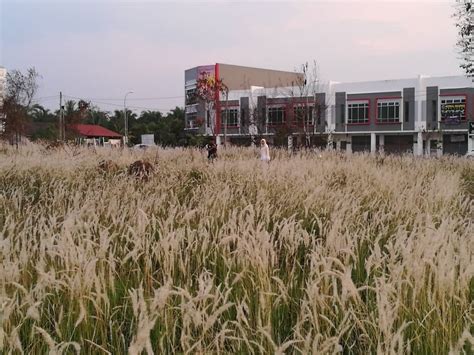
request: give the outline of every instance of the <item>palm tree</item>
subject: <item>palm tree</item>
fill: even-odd
[[[54,122],[56,119],[54,114],[50,112],[50,110],[46,108],[39,104],[34,104],[30,109],[28,113],[31,118],[33,122]]]

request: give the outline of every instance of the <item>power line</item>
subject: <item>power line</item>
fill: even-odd
[[[119,104],[105,102],[88,98],[82,98],[69,95],[63,95],[63,96],[71,99],[82,100],[86,100],[92,103],[106,105],[110,106],[123,108],[123,105]],[[164,108],[148,107],[129,105],[127,105],[127,108],[131,108],[145,110],[166,111],[164,112],[170,111],[173,109],[171,108]]]
[[[179,96],[159,97],[150,97],[138,98],[134,97],[132,98],[128,98],[127,101],[134,101],[161,100],[180,99],[182,99],[186,96]],[[112,101],[123,101],[123,98],[90,98],[88,99],[93,100]]]
[[[52,96],[47,96],[36,98],[35,101],[46,101],[54,99],[58,99],[59,95],[50,95]]]

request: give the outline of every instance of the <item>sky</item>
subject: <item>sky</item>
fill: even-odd
[[[41,75],[37,102],[53,110],[59,106],[59,91],[67,98],[83,98],[108,111],[122,108],[125,93],[133,91],[127,98],[127,106],[136,111],[147,110],[159,110],[165,112],[175,107],[184,105],[184,70],[199,65],[224,63],[292,71],[303,63],[317,61],[320,79],[338,81],[363,81],[414,77],[418,75],[461,75],[459,56],[456,49],[456,30],[453,16],[455,0],[387,1],[383,0],[271,1],[160,1],[64,0],[60,1],[24,0],[0,0],[0,65],[10,69],[24,70],[34,66]]]

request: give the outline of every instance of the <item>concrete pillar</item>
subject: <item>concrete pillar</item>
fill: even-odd
[[[329,133],[327,143],[327,148],[330,152],[333,148],[333,137],[332,133]]]
[[[294,136],[290,135],[288,137],[288,152],[291,153],[293,152],[293,137]]]
[[[216,145],[219,146],[220,146],[222,141],[222,137],[218,135],[216,137]]]
[[[372,154],[376,152],[376,135],[375,133],[371,133],[371,150],[370,150]]]
[[[417,135],[417,143],[414,143],[414,149],[413,147],[414,155],[417,156],[422,156],[423,154],[423,136],[422,132],[418,132]]]
[[[351,142],[347,142],[346,147],[346,151],[348,154],[352,154],[352,146]]]
[[[469,135],[468,133],[468,152],[470,152],[474,151],[474,134]]]
[[[384,153],[384,135],[382,134],[380,135],[379,136],[379,149],[380,153]]]
[[[427,138],[426,141],[425,154],[426,156],[430,156],[431,150],[431,138]]]
[[[441,135],[438,140],[437,147],[437,157],[441,157],[443,154],[443,136]]]
[[[336,151],[340,151],[341,149],[341,142],[342,141],[338,140],[336,142]]]

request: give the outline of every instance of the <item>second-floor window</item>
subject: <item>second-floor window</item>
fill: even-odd
[[[188,113],[190,114],[186,114],[186,128],[187,128],[191,129],[199,127],[197,125],[196,119],[197,121],[197,113]]]
[[[379,100],[377,103],[377,121],[384,123],[393,123],[400,122],[400,100]]]
[[[195,88],[191,89],[186,90],[186,94],[185,103],[187,105],[192,105],[197,103],[197,99],[196,90]]]
[[[441,120],[446,122],[453,121],[462,121],[466,119],[466,97],[442,97],[441,100],[441,105],[440,109],[441,115]]]
[[[268,115],[267,117],[268,121],[267,121],[269,125],[275,125],[282,124],[285,122],[285,118],[286,114],[285,107],[271,107],[269,108],[268,109]]]
[[[294,119],[297,123],[309,125],[313,125],[314,123],[313,110],[313,106],[298,105],[293,108]]]
[[[227,124],[227,126],[238,126],[238,110],[237,108],[234,108],[226,110],[225,109],[221,111],[221,117],[222,123],[223,125]]]
[[[369,121],[369,102],[367,101],[362,101],[358,102],[350,102],[347,104],[348,116],[348,121],[346,121],[350,124],[359,123],[368,123]]]

